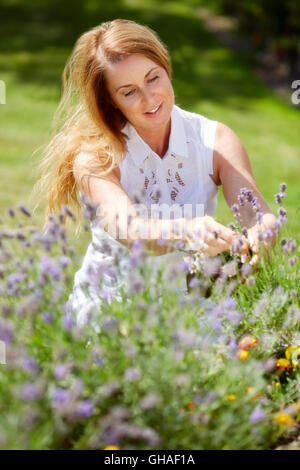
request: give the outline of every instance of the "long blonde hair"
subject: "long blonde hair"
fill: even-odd
[[[63,205],[74,206],[77,220],[81,219],[80,205],[76,183],[73,173],[73,163],[76,155],[82,152],[87,152],[93,157],[89,162],[88,174],[97,176],[106,174],[117,166],[125,156],[126,148],[126,136],[121,132],[127,120],[122,112],[113,106],[106,86],[104,73],[106,64],[121,60],[130,54],[138,53],[142,54],[164,68],[171,80],[171,61],[166,47],[150,28],[129,20],[117,19],[112,21],[104,22],[81,35],[78,39],[71,54],[68,59],[63,72],[63,90],[61,99],[53,118],[53,136],[50,141],[45,147],[38,168],[41,175],[34,188],[33,192],[39,201],[44,194],[46,198],[46,222],[50,215],[60,210]],[[81,230],[78,223],[77,232]]]

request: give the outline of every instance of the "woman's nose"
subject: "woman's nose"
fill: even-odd
[[[142,92],[142,101],[146,103],[151,103],[153,100],[154,95],[152,91],[148,89],[144,89]]]

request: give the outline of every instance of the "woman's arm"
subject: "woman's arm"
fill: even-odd
[[[217,168],[220,180],[223,187],[223,191],[226,202],[230,208],[235,204],[239,204],[238,196],[242,188],[246,188],[252,191],[252,196],[257,199],[259,210],[263,215],[260,226],[257,220],[251,203],[245,202],[243,206],[239,205],[240,222],[241,226],[248,229],[248,240],[245,239],[244,251],[250,247],[254,254],[258,254],[260,242],[258,238],[260,229],[264,235],[269,228],[272,232],[272,236],[270,239],[270,245],[264,242],[264,246],[267,248],[275,245],[277,240],[276,233],[276,217],[271,211],[258,188],[253,175],[248,155],[243,145],[238,137],[229,127],[222,123],[218,123],[217,127],[214,152],[214,164]],[[254,258],[253,262],[256,262],[258,258]]]
[[[135,240],[143,240],[147,249],[151,254],[160,255],[176,250],[176,245],[182,241],[186,249],[195,250],[200,250],[209,255],[213,256],[230,248],[234,240],[235,234],[230,229],[215,221],[209,216],[200,217],[189,220],[183,218],[167,219],[143,218],[137,211],[135,206],[122,187],[117,173],[113,171],[104,177],[90,176],[88,169],[88,156],[84,154],[79,154],[74,161],[73,172],[77,185],[93,204],[99,205],[98,215],[102,221],[104,230],[121,243],[130,248]],[[166,242],[161,246],[161,238]],[[216,239],[214,232],[218,234]]]

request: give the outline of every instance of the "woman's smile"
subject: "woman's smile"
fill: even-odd
[[[145,113],[143,113],[150,117],[156,117],[160,112],[162,108],[162,103],[159,104],[159,105],[154,108],[152,108],[152,110]]]

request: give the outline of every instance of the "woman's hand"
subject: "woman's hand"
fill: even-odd
[[[237,240],[237,234],[227,227],[217,222],[211,216],[205,216],[203,217],[197,217],[193,218],[187,222],[185,231],[184,232],[184,237],[186,248],[187,249],[198,251],[210,256],[215,256],[224,251],[228,250]]]
[[[247,238],[243,238],[244,243],[241,249],[243,254],[241,256],[241,262],[248,262],[252,265],[256,266],[261,260],[261,256],[263,253],[266,254],[268,262],[270,262],[272,258],[272,248],[275,244],[277,239],[275,231],[275,224],[276,218],[271,214],[266,214],[270,218],[263,218],[264,223],[262,224],[257,223],[252,227],[247,230]],[[252,253],[252,258],[249,252],[250,249]]]

